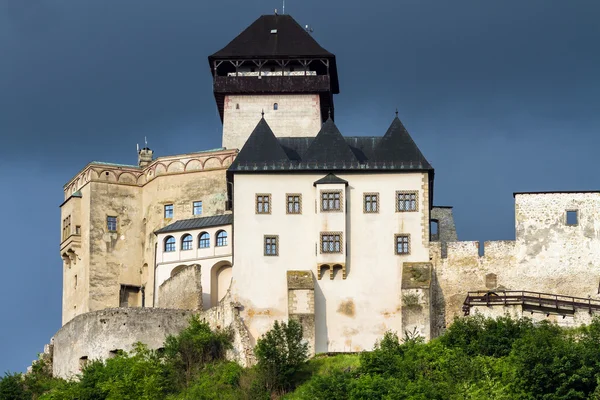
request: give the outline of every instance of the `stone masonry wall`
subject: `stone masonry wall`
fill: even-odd
[[[309,354],[315,354],[315,286],[312,271],[287,271],[288,303],[288,317],[295,319],[302,325],[304,338],[309,343]]]
[[[203,306],[202,301],[201,270],[200,264],[187,266],[180,270],[173,276],[160,285],[158,298],[159,302],[158,307],[175,309],[196,310],[202,310]]]

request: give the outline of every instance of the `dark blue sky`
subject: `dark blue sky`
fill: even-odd
[[[400,118],[436,171],[435,204],[453,206],[460,240],[514,239],[513,191],[526,191],[598,189],[596,153],[600,147],[600,3],[596,0],[504,0],[500,1],[462,0],[287,0],[285,10],[301,24],[312,24],[316,40],[337,56],[341,91],[336,100],[336,123],[344,135],[383,135],[398,108]],[[219,147],[221,127],[212,92],[207,56],[224,45],[260,15],[281,7],[281,1],[117,0],[0,0],[0,206],[4,214],[0,238],[4,251],[0,297],[0,370],[23,371],[60,326],[62,265],[59,253],[61,187],[90,160],[136,163],[136,145],[146,137],[158,156]]]

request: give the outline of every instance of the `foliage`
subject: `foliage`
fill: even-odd
[[[278,322],[258,341],[255,351],[259,362],[256,366],[244,369],[234,362],[224,361],[225,352],[231,345],[229,333],[224,331],[212,331],[197,319],[190,320],[190,326],[179,335],[167,339],[164,352],[158,353],[138,344],[133,352],[120,354],[103,362],[93,360],[82,372],[78,380],[67,381],[50,377],[48,366],[42,360],[35,364],[30,374],[6,374],[0,380],[0,399],[21,400],[48,399],[57,400],[162,399],[176,400],[197,399],[275,399],[283,396],[287,399],[335,399],[478,400],[550,400],[583,399],[600,400],[600,319],[595,319],[590,325],[575,329],[565,329],[546,322],[536,323],[526,319],[515,320],[505,317],[495,320],[478,317],[457,319],[442,337],[426,343],[419,337],[407,335],[401,341],[395,332],[386,332],[371,351],[353,355],[317,356],[307,361],[307,344],[302,340],[302,326],[292,319],[288,324]]]
[[[257,370],[262,383],[268,392],[282,393],[291,388],[295,382],[295,375],[300,372],[302,367],[308,358],[308,345],[303,339],[303,333],[301,324],[294,319],[290,319],[288,323],[275,321],[273,328],[258,340],[254,350],[257,358]]]
[[[231,348],[232,335],[229,330],[218,330],[213,332],[208,324],[199,320],[198,316],[193,316],[190,320],[189,326],[176,336],[168,336],[165,342],[165,355],[166,361],[173,369],[173,376],[179,386],[182,387],[189,386],[192,380],[207,363],[224,359],[226,351]]]

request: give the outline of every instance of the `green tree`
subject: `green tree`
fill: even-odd
[[[258,340],[254,350],[258,361],[256,366],[265,388],[270,392],[282,393],[293,387],[295,383],[295,375],[300,372],[308,357],[308,345],[303,339],[303,330],[301,324],[294,319],[290,319],[288,323],[275,321],[273,328]]]
[[[25,390],[23,375],[19,373],[12,374],[7,372],[4,377],[0,378],[0,400],[28,400],[32,398],[31,394]]]

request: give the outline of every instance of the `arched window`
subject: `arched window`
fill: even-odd
[[[273,110],[278,110],[278,103],[274,103],[273,106]]]
[[[173,236],[169,236],[165,239],[164,246],[164,251],[167,252],[174,252],[176,249],[176,241],[174,237]]]
[[[219,247],[226,246],[227,244],[227,232],[222,230],[218,232],[217,231],[216,240],[216,246]]]
[[[184,250],[191,250],[193,247],[193,239],[192,235],[188,234],[187,234],[182,237],[182,242],[181,249]]]
[[[199,236],[199,248],[209,248],[210,246],[210,235],[206,232],[202,232]]]

